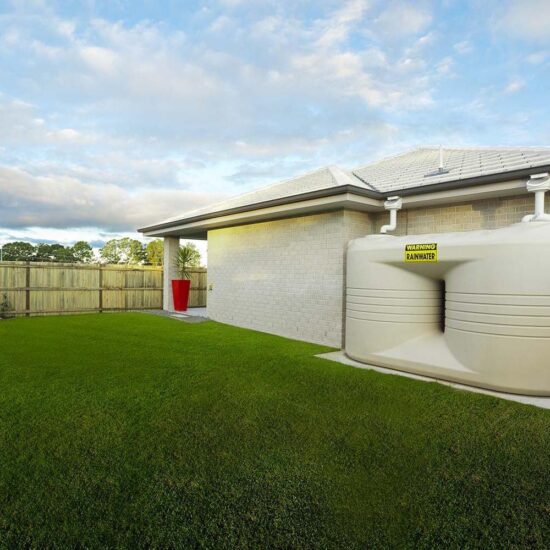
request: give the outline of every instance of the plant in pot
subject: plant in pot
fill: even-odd
[[[175,267],[178,271],[179,279],[172,279],[173,302],[175,311],[186,311],[188,306],[189,296],[191,281],[190,269],[194,267],[198,267],[200,263],[200,254],[195,245],[189,243],[184,246],[180,247],[175,259]]]
[[[0,300],[0,319],[8,319],[12,317],[12,315],[10,312],[11,307],[10,306],[7,294],[5,292]]]

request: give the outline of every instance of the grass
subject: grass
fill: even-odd
[[[550,540],[550,412],[440,385],[355,369],[313,357],[327,348],[209,322],[195,326],[139,313],[20,319],[0,323],[0,547],[327,547],[473,548],[548,547]]]

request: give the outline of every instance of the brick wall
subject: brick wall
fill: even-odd
[[[330,213],[209,231],[208,236],[208,279],[214,289],[208,293],[208,314],[213,320],[308,341],[341,347],[343,338],[344,312],[345,248],[350,240],[379,230],[382,225],[388,222],[388,213],[369,214],[347,211]],[[533,212],[534,198],[526,195],[518,197],[484,200],[478,202],[399,211],[397,235],[492,229],[519,222],[524,215]]]
[[[214,286],[208,293],[208,314],[213,320],[307,341],[340,347],[342,343],[345,249],[349,240],[372,232],[372,223],[368,215],[356,212],[340,211],[330,213],[215,230],[208,232],[208,282]]]
[[[447,206],[430,207],[399,211],[398,216],[398,226],[394,234],[399,235],[464,231],[480,229],[494,229],[515,223],[520,222],[523,216],[534,212],[534,198],[532,194],[498,199],[490,199]],[[389,217],[388,213],[380,213],[373,216],[375,232],[379,232],[380,227],[388,222]]]

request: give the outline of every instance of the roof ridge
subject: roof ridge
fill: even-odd
[[[423,150],[429,148],[425,147],[414,147],[407,150],[401,153],[388,155],[376,160],[356,167],[351,170],[351,173],[355,174],[356,171],[369,167],[373,166],[382,162],[385,162],[392,159],[401,157],[409,154],[415,152]]]
[[[364,187],[371,188],[370,184],[367,184],[356,175],[352,172],[341,167],[337,165],[329,165],[328,168],[336,182],[338,186],[347,185],[351,185]]]
[[[373,191],[379,191],[369,183],[363,180],[361,177],[349,170],[347,170],[336,165],[332,165],[328,168],[333,172],[333,177],[338,180],[343,180],[337,185],[349,185],[358,187],[366,189]]]

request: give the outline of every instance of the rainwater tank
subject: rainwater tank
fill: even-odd
[[[370,364],[511,393],[550,396],[550,223],[518,223],[504,229],[409,236],[372,235],[350,241],[347,254],[346,323],[345,352],[353,359]]]

